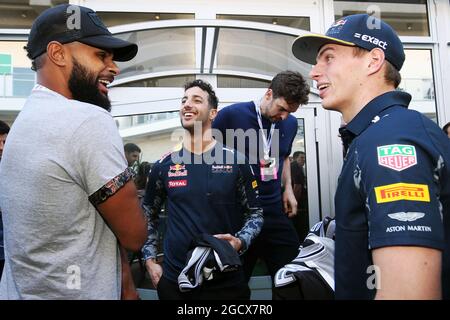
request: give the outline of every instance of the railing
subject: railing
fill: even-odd
[[[121,117],[116,117],[115,119],[118,124],[118,128],[122,130],[127,128],[146,125],[150,124],[154,124],[155,122],[162,121],[179,117],[178,111],[172,112],[166,112],[150,114],[137,115]]]
[[[9,97],[19,98],[22,97],[27,97],[30,93],[32,89],[36,82],[36,77],[35,72],[29,70],[29,71],[24,68],[14,68],[12,73],[4,74],[0,74],[0,97],[4,98]]]

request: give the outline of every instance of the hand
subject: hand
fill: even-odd
[[[157,263],[154,259],[147,259],[145,263],[147,271],[148,272],[155,290],[156,289],[161,277],[163,273],[163,271],[161,265]]]
[[[216,238],[228,241],[233,248],[237,251],[238,251],[238,253],[242,246],[242,243],[240,239],[231,235],[232,234],[217,234],[213,236],[216,237]]]
[[[283,199],[283,206],[285,213],[289,216],[287,217],[291,218],[297,215],[297,202],[292,190],[292,188],[288,187],[290,188],[286,188],[283,194],[282,201]]]

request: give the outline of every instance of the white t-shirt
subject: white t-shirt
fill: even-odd
[[[125,171],[127,166],[123,150],[123,144],[111,114],[97,106],[68,99],[57,93],[38,85],[34,88],[23,109],[12,126],[0,165],[0,206],[3,212],[5,251],[5,267],[0,286],[0,299],[119,299],[121,287],[121,265],[117,239],[88,198],[108,182]]]

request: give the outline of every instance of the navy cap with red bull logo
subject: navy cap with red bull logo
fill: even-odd
[[[383,21],[367,14],[356,14],[341,18],[334,23],[328,30],[325,35],[313,34],[298,37],[293,43],[292,50],[295,57],[310,64],[316,64],[316,60],[317,54],[323,45],[331,43],[349,46],[356,46],[370,51],[375,48],[379,48],[384,51],[385,57],[397,70],[400,70],[405,60],[403,45],[393,28]]]

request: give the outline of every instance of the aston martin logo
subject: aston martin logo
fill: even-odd
[[[400,220],[398,221],[408,222],[415,221],[425,216],[425,214],[421,212],[396,212],[398,213],[388,214],[388,215],[391,219]]]

